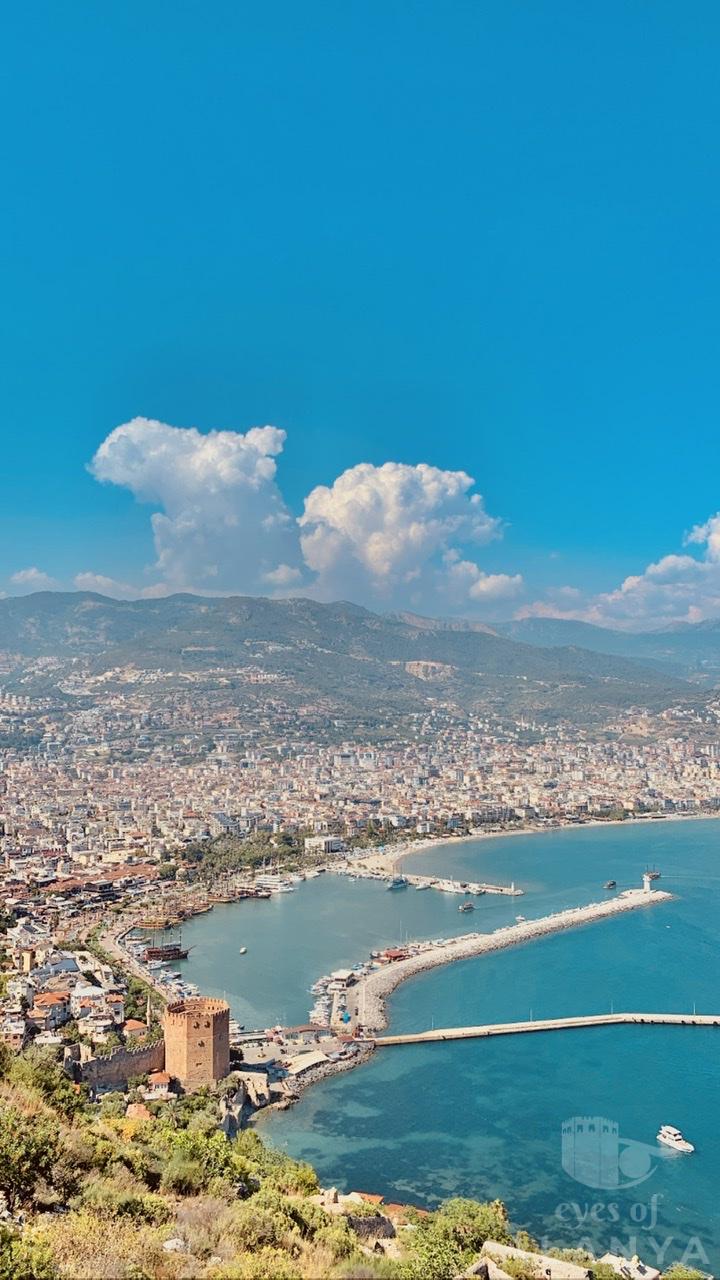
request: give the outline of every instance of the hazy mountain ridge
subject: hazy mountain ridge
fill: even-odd
[[[682,677],[717,679],[720,674],[720,620],[712,620],[696,623],[676,623],[654,631],[628,632],[605,628],[579,621],[549,618],[529,618],[496,625],[497,632],[513,640],[543,648],[567,645],[577,645],[593,652],[622,657],[664,668],[670,673]]]
[[[0,600],[0,650],[17,655],[20,666],[50,657],[64,670],[98,672],[131,666],[168,673],[168,679],[189,671],[211,679],[219,669],[234,671],[251,667],[283,678],[296,698],[323,699],[371,710],[391,703],[404,710],[421,709],[432,698],[454,703],[462,710],[483,705],[499,710],[595,717],[605,711],[637,704],[657,709],[686,698],[693,690],[671,676],[631,659],[575,647],[540,647],[503,636],[490,628],[397,616],[384,616],[346,602],[323,604],[303,598],[280,600],[250,597],[213,598],[184,595],[141,601],[120,601],[91,593],[45,593]]]

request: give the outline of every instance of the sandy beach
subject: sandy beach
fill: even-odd
[[[372,849],[354,854],[351,861],[369,871],[388,876],[397,875],[404,859],[412,855],[469,843],[481,843],[523,836],[549,834],[562,830],[579,830],[603,827],[630,827],[638,825],[649,826],[659,823],[705,820],[716,821],[720,819],[720,814],[697,813],[660,815],[646,818],[630,819],[589,819],[581,823],[559,820],[551,825],[529,823],[514,829],[488,832],[480,830],[461,836],[448,836],[426,837],[401,845]],[[433,868],[433,873],[442,874],[442,867]]]

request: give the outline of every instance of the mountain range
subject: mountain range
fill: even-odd
[[[629,658],[658,666],[675,675],[696,680],[717,678],[720,673],[720,620],[710,620],[692,624],[679,623],[646,632],[627,632],[605,628],[579,621],[549,618],[529,618],[502,624],[495,628],[498,633],[520,642],[541,647],[576,646],[598,653]]]
[[[380,615],[346,602],[325,604],[302,598],[280,600],[251,597],[212,598],[181,594],[159,599],[120,601],[92,593],[43,592],[0,600],[0,639],[5,683],[40,689],[62,684],[70,673],[102,673],[130,667],[162,673],[166,684],[188,673],[211,680],[224,671],[240,686],[250,670],[282,678],[290,699],[324,699],[328,706],[413,712],[438,702],[466,710],[485,708],[503,713],[596,720],[633,705],[657,709],[698,697],[698,690],[686,681],[688,662],[678,650],[662,649],[663,641],[629,652],[638,637],[621,637],[598,628],[539,619],[492,629],[482,624],[427,619],[412,615]]]

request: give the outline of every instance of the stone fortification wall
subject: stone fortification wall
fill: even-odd
[[[79,1076],[82,1082],[87,1084],[92,1088],[124,1088],[132,1077],[143,1075],[163,1070],[165,1061],[165,1049],[163,1041],[151,1045],[130,1049],[121,1046],[107,1054],[91,1058],[79,1067]]]

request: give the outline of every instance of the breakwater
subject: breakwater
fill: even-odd
[[[672,895],[662,891],[642,889],[628,891],[608,900],[562,911],[534,920],[528,920],[500,928],[488,934],[475,932],[425,945],[414,954],[393,961],[361,977],[354,989],[349,1011],[351,1016],[348,1029],[370,1033],[382,1030],[387,1024],[385,1013],[385,999],[402,982],[418,974],[445,964],[514,946],[541,937],[641,908],[671,900]]]
[[[720,1014],[708,1015],[684,1013],[620,1012],[592,1015],[462,1027],[441,1028],[415,1033],[375,1037],[373,1042],[376,1047],[459,1040],[560,1030],[581,1029],[590,1027],[627,1024],[632,1025],[643,1025],[720,1026]]]

